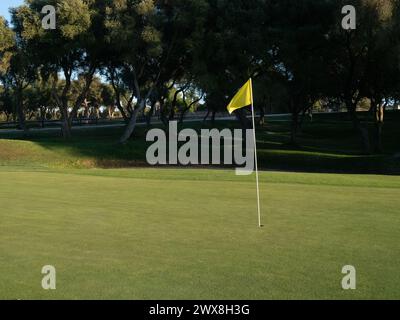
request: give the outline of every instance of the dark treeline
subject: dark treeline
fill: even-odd
[[[397,0],[295,0],[45,0],[27,0],[25,5],[13,9],[11,25],[0,19],[0,110],[7,119],[17,119],[20,129],[26,130],[26,118],[34,116],[38,118],[57,117],[61,120],[63,137],[70,138],[72,121],[81,113],[99,112],[100,106],[105,106],[111,114],[114,107],[127,125],[120,142],[128,141],[134,131],[138,118],[145,113],[149,122],[154,111],[158,109],[163,122],[178,118],[182,122],[185,114],[203,101],[211,114],[224,110],[230,97],[250,76],[255,80],[256,106],[260,109],[261,123],[266,112],[288,112],[292,114],[292,129],[291,142],[295,143],[303,115],[316,106],[337,106],[346,108],[366,152],[381,152],[385,107],[398,103],[400,90],[400,50],[400,6]],[[357,29],[345,31],[342,26],[342,7],[351,4],[357,9]],[[41,24],[43,5],[56,6],[57,21],[55,30],[44,30]],[[368,128],[358,115],[360,104],[368,108],[375,124],[374,139],[370,139]],[[243,127],[248,126],[245,110],[237,111],[237,117]]]

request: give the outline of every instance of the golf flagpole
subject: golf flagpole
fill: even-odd
[[[250,77],[251,95],[251,103],[252,115],[253,131],[254,145],[255,165],[256,175],[257,195],[257,199],[258,217],[258,221],[260,229],[262,227],[261,220],[260,196],[259,181],[258,163],[257,152],[256,130],[255,121],[254,101],[253,96],[253,89],[252,80]]]

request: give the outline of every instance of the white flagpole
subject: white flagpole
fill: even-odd
[[[261,220],[260,196],[259,181],[258,163],[257,152],[256,130],[255,121],[254,101],[253,98],[253,90],[252,79],[250,79],[250,83],[252,92],[251,97],[252,118],[253,126],[254,147],[255,157],[255,166],[256,174],[257,194],[258,219],[260,229],[262,227]]]

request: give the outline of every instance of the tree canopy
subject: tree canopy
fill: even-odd
[[[256,93],[255,101],[262,115],[269,109],[292,114],[292,143],[296,143],[296,137],[301,121],[301,115],[323,102],[334,103],[346,107],[367,151],[383,149],[380,141],[385,107],[399,100],[399,34],[400,13],[398,0],[384,0],[323,1],[317,0],[281,1],[265,0],[69,0],[26,0],[25,4],[12,10],[12,25],[0,18],[0,75],[2,101],[12,101],[21,129],[24,125],[26,111],[32,107],[32,90],[42,81],[50,84],[48,103],[59,110],[64,137],[70,137],[72,122],[85,101],[100,101],[103,96],[106,104],[117,108],[128,125],[120,142],[129,140],[139,117],[149,105],[152,113],[155,105],[160,106],[164,121],[173,120],[178,110],[182,121],[186,111],[203,99],[211,113],[223,111],[229,99],[249,77],[254,78]],[[357,114],[360,103],[368,101],[376,123],[376,140],[372,141]],[[42,7],[46,4],[56,7],[56,30],[46,30],[41,27]],[[349,4],[356,7],[356,30],[344,30],[342,26],[342,8]],[[236,113],[243,126],[249,125],[241,109]]]

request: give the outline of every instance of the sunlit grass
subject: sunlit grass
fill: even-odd
[[[400,277],[398,272],[400,243],[398,228],[400,221],[400,178],[396,177],[325,174],[263,173],[261,178],[263,229],[257,227],[254,177],[236,177],[233,171],[208,170],[142,169],[118,170],[54,170],[50,172],[34,169],[2,168],[0,172],[0,298],[13,299],[84,299],[88,298],[111,299],[268,299],[283,298],[310,299],[399,298]],[[342,266],[353,264],[358,270],[358,286],[356,291],[343,291],[341,287]],[[41,289],[41,267],[48,264],[57,267],[57,291],[48,292]]]

